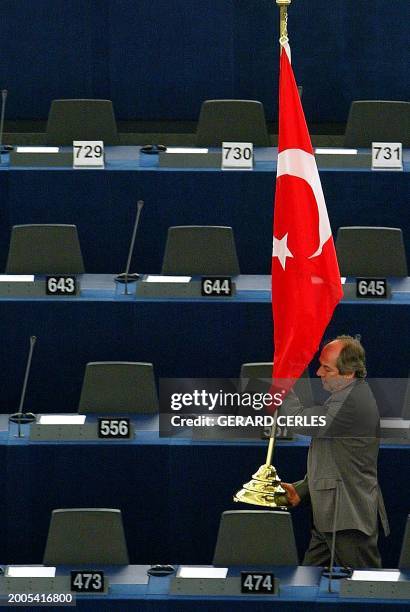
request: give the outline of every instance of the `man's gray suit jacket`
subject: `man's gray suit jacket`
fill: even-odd
[[[303,408],[295,394],[291,392],[279,411],[279,415],[326,416],[326,427],[294,429],[294,431],[312,436],[307,463],[307,473],[304,479],[293,484],[302,500],[310,495],[314,525],[319,532],[329,532],[343,530],[358,530],[368,535],[374,534],[377,530],[379,514],[386,536],[390,532],[382,495],[377,478],[377,464],[379,445],[379,413],[375,399],[369,386],[363,379],[354,379],[352,383],[340,391],[334,392],[322,406]],[[338,496],[338,513],[335,519],[335,509]]]

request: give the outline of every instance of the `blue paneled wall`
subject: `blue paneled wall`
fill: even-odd
[[[113,99],[118,118],[148,120],[196,120],[202,100],[217,97],[251,98],[261,100],[265,105],[268,118],[274,120],[277,112],[278,12],[273,0],[2,0],[0,8],[0,87],[10,90],[8,118],[23,119],[46,118],[51,99],[63,97],[100,97]],[[289,21],[294,66],[298,82],[304,85],[304,106],[309,122],[345,121],[351,99],[408,99],[410,90],[410,80],[408,67],[409,45],[410,1],[404,0],[292,0]]]

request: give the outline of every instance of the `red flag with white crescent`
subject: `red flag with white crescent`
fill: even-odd
[[[272,266],[272,304],[274,324],[274,361],[273,376],[277,379],[298,379],[315,354],[335,308],[343,295],[338,265],[326,206],[310,138],[290,60],[290,50],[287,44],[282,47],[280,63],[279,108],[279,141],[274,216]]]

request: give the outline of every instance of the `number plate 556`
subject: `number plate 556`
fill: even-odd
[[[108,439],[130,439],[131,433],[130,418],[109,418],[98,418],[98,437]]]

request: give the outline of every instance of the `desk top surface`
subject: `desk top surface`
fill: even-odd
[[[271,275],[241,275],[235,278],[237,294],[228,298],[208,297],[166,298],[140,297],[135,295],[135,284],[130,283],[127,296],[124,292],[124,285],[115,283],[115,274],[86,274],[78,276],[81,287],[81,294],[75,297],[31,296],[18,297],[13,295],[0,297],[0,302],[20,300],[26,301],[37,300],[42,300],[50,302],[73,301],[143,302],[167,302],[171,301],[212,303],[219,302],[256,302],[269,303],[271,299]],[[389,279],[393,296],[389,299],[366,299],[354,300],[345,298],[342,303],[371,304],[390,304],[395,305],[410,304],[410,277]]]
[[[223,435],[219,438],[193,437],[192,429],[188,427],[182,428],[180,432],[171,437],[159,436],[159,414],[151,414],[129,415],[134,428],[134,438],[119,440],[112,439],[102,440],[98,439],[92,440],[66,440],[36,441],[30,440],[30,425],[21,425],[22,437],[18,437],[18,426],[14,423],[9,423],[9,414],[0,414],[0,445],[13,446],[19,445],[25,446],[30,445],[34,446],[47,445],[113,445],[117,448],[135,445],[140,446],[150,446],[154,445],[171,446],[253,446],[266,448],[267,440],[259,438],[252,439],[248,438],[228,438]],[[276,446],[308,448],[310,444],[310,437],[296,433],[292,439],[280,439],[276,440]],[[410,447],[410,439],[396,439],[392,438],[384,441],[380,440],[381,448],[401,450],[407,453]],[[86,424],[95,423],[99,416],[89,414],[86,420]],[[106,417],[108,415],[98,415]]]
[[[106,147],[105,152],[106,156],[105,165],[105,171],[134,171],[189,172],[221,172],[221,168],[160,168],[158,155],[149,155],[140,153],[141,146],[117,146],[115,147]],[[254,149],[254,158],[255,162],[253,170],[224,170],[224,172],[264,172],[271,173],[277,170],[277,147],[262,147]],[[0,166],[0,171],[44,170],[51,171],[73,171],[71,167],[64,168],[60,167],[53,168],[37,167],[11,167],[9,163],[9,155],[3,155]],[[377,173],[381,171],[374,171],[369,167],[360,168],[350,167],[344,163],[342,167],[335,156],[334,166],[329,164],[324,168],[320,168],[321,172],[337,171],[344,172],[372,172]],[[410,149],[404,149],[403,154],[403,168],[405,173],[410,172]],[[369,150],[360,149],[358,154],[369,154]],[[101,172],[101,169],[84,169],[88,172],[92,171]],[[69,151],[71,147],[61,147],[60,151]],[[213,152],[219,149],[208,149]]]
[[[322,567],[264,566],[243,566],[228,568],[227,578],[239,578],[241,571],[264,571],[273,573],[279,580],[280,586],[280,591],[278,596],[264,595],[263,600],[267,599],[280,605],[280,601],[295,601],[308,602],[318,601],[331,604],[348,604],[353,601],[360,601],[364,603],[369,600],[340,597],[340,580],[332,580],[332,592],[328,591],[329,580],[321,576]],[[175,595],[170,593],[172,582],[179,565],[174,566],[175,572],[167,576],[146,578],[146,572],[150,565],[129,565],[127,566],[104,566],[92,567],[105,572],[109,582],[109,591],[106,595],[94,594],[85,597],[95,599],[118,599],[122,598],[149,599],[184,599],[188,597],[192,600],[219,600],[226,601],[233,600],[237,601],[261,600],[261,595],[241,595],[235,596],[217,595],[212,597],[204,595]],[[71,570],[91,569],[78,566],[60,566],[56,568],[56,577],[69,576]],[[407,582],[410,578],[410,571],[402,569],[399,580]],[[387,599],[383,602],[393,603],[403,606],[404,601]],[[375,603],[381,600],[370,600]]]

